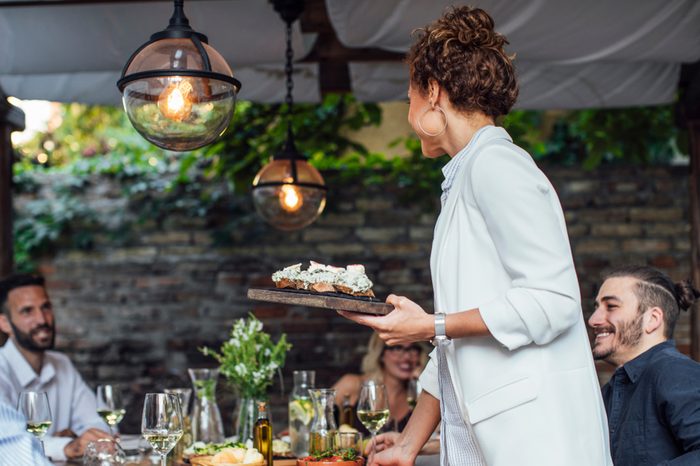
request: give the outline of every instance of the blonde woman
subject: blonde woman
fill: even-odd
[[[340,411],[347,397],[351,406],[356,407],[362,383],[368,380],[373,380],[383,383],[386,387],[389,398],[390,418],[381,431],[402,431],[407,423],[412,411],[409,401],[409,384],[422,370],[427,360],[427,355],[422,345],[417,343],[405,345],[388,346],[379,338],[377,334],[373,333],[369,340],[367,353],[362,360],[361,369],[362,374],[347,374],[341,377],[333,387],[336,391],[336,405]],[[355,417],[352,426],[365,433],[369,433]]]

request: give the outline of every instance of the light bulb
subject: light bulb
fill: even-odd
[[[303,197],[296,187],[292,185],[288,184],[284,184],[281,188],[279,195],[279,199],[282,209],[289,213],[293,213],[297,211],[302,207],[303,203]]]
[[[158,107],[162,114],[167,118],[179,122],[185,120],[190,116],[192,108],[192,104],[195,96],[193,94],[194,88],[190,82],[177,77],[160,95],[158,101]]]

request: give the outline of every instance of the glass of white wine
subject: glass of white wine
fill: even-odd
[[[118,387],[114,385],[99,385],[96,390],[97,404],[97,413],[109,426],[111,435],[114,436],[113,428],[120,423],[124,416],[126,411],[122,399],[121,393]]]
[[[376,453],[376,434],[385,424],[388,420],[390,414],[388,397],[386,389],[384,385],[371,380],[363,383],[357,404],[357,417],[372,435],[373,454]]]
[[[52,424],[52,420],[47,393],[45,392],[24,391],[20,393],[18,404],[18,410],[25,416],[27,421],[26,430],[40,440],[43,451],[44,445],[42,439]]]
[[[160,454],[161,460],[161,465],[166,466],[166,456],[171,451],[183,434],[183,421],[179,398],[175,395],[163,393],[149,393],[145,396],[142,419],[142,435],[151,445],[156,453]]]

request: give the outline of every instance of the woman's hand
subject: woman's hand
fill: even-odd
[[[412,466],[415,461],[415,455],[410,453],[409,449],[405,447],[399,442],[400,434],[395,432],[391,432],[377,436],[377,453],[370,453],[368,456],[368,466],[390,465],[395,466]]]
[[[362,314],[344,311],[337,311],[340,315],[361,324],[373,328],[384,342],[389,346],[412,343],[416,341],[423,341],[431,339],[434,335],[434,317],[428,314],[416,303],[405,297],[391,294],[387,297],[386,302],[393,305],[395,309],[385,316],[370,316]]]
[[[368,458],[373,451],[380,452],[386,449],[393,447],[400,435],[398,432],[385,432],[387,433],[380,434],[375,437],[374,442],[370,441],[365,448],[364,455]],[[376,447],[374,446],[376,442]]]

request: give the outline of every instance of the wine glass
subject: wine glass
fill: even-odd
[[[166,466],[166,456],[171,451],[183,434],[183,422],[179,399],[176,395],[161,393],[147,393],[145,397],[142,419],[142,435],[149,442],[153,448],[161,457],[161,465]]]
[[[40,440],[42,447],[44,451],[43,437],[51,426],[52,420],[47,393],[45,392],[24,391],[20,393],[18,404],[18,409],[27,418],[26,430]]]
[[[97,402],[97,413],[109,426],[111,436],[114,436],[113,427],[120,423],[125,414],[125,408],[119,388],[113,385],[99,385],[96,390]]]
[[[357,417],[372,435],[373,454],[376,453],[376,434],[382,428],[389,418],[390,412],[387,391],[383,384],[370,380],[363,383],[360,393],[357,405]]]

